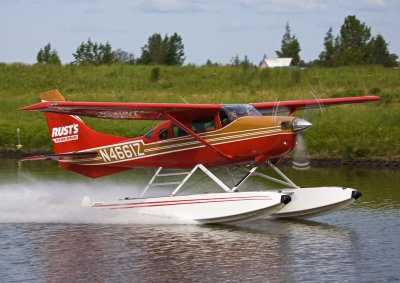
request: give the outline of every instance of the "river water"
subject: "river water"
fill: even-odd
[[[307,171],[296,171],[284,166],[283,170],[298,185],[303,187],[310,186],[335,185],[357,188],[364,194],[357,202],[340,211],[308,220],[280,220],[264,219],[232,225],[196,225],[176,219],[128,219],[103,215],[81,207],[82,197],[86,195],[101,200],[137,195],[152,175],[152,170],[133,170],[96,180],[92,180],[61,170],[52,162],[19,163],[15,160],[0,160],[0,282],[393,282],[400,281],[400,171],[350,168],[313,168]],[[269,185],[257,178],[251,178],[247,186],[257,189]],[[205,185],[201,175],[195,183]]]

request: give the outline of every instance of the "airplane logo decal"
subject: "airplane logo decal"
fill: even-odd
[[[52,139],[54,143],[59,143],[66,142],[74,140],[78,140],[79,125],[75,123],[74,124],[65,126],[55,127],[52,128]]]

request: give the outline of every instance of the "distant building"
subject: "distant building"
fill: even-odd
[[[259,67],[262,68],[268,68],[283,67],[287,67],[291,66],[291,63],[293,58],[277,58],[275,59],[265,59],[260,63]]]

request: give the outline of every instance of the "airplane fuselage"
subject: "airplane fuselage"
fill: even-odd
[[[291,151],[295,144],[295,135],[290,126],[283,127],[282,123],[291,123],[294,117],[245,116],[240,118],[226,126],[218,129],[202,132],[199,136],[218,149],[232,158],[225,158],[205,145],[193,136],[187,134],[179,137],[168,137],[168,131],[172,131],[173,124],[168,121],[155,128],[151,137],[142,137],[87,150],[97,152],[96,157],[66,159],[61,161],[62,163],[86,166],[107,166],[129,168],[150,168],[159,167],[180,169],[193,167],[197,164],[202,164],[208,167],[231,165],[276,159],[280,159]],[[167,132],[164,139],[159,138],[165,128]]]

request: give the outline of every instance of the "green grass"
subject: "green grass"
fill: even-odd
[[[400,112],[399,108],[400,88],[399,82],[400,70],[377,67],[309,68],[304,70],[287,68],[261,70],[252,68],[203,66],[165,67],[160,65],[157,81],[152,74],[153,66],[114,65],[110,66],[60,66],[5,64],[0,64],[0,151],[14,150],[17,142],[16,129],[21,128],[21,142],[25,151],[51,151],[51,145],[43,115],[36,112],[17,111],[21,107],[39,102],[38,95],[42,92],[56,88],[70,101],[112,101],[165,102],[214,103],[238,103],[335,97],[367,95],[378,95],[382,97],[382,102],[356,105],[348,105],[328,108],[322,113],[297,113],[299,117],[308,118],[311,114],[314,126],[305,134],[310,153],[314,157],[321,157],[351,159],[393,159],[400,160],[400,148],[397,141],[400,136]],[[142,134],[155,125],[153,121],[119,121],[86,119],[87,124],[98,131],[130,137]]]

